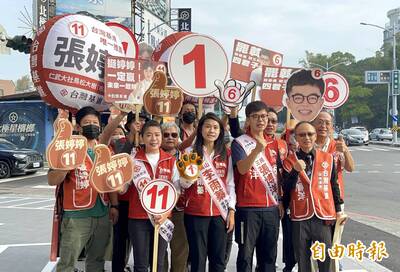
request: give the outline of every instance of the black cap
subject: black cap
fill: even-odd
[[[129,112],[127,116],[127,121],[124,127],[125,127],[126,131],[130,131],[129,127],[131,123],[131,122],[135,120],[135,113],[131,112]],[[149,121],[151,118],[151,117],[142,107],[142,109],[139,114],[139,117],[145,119],[145,122]]]

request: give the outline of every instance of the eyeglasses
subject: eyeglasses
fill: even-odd
[[[310,138],[316,134],[315,132],[307,132],[303,133],[299,133],[295,135],[298,136],[302,138],[305,138],[306,136]]]
[[[278,120],[276,119],[268,119],[268,123],[275,124],[279,123],[278,122]]]
[[[301,94],[295,94],[291,95],[292,99],[293,99],[294,103],[299,104],[303,103],[306,97],[308,103],[311,104],[316,104],[321,96],[316,94],[311,94],[307,96],[305,96]]]
[[[178,137],[178,133],[165,133],[167,132],[163,133],[163,137],[166,138],[170,137],[171,136],[173,138],[177,138]]]
[[[254,114],[250,115],[251,118],[255,120],[259,120],[260,119],[264,120],[268,119],[268,115],[266,114]]]
[[[326,127],[330,127],[332,124],[332,122],[327,120],[323,120],[319,119],[320,120],[316,120],[315,123],[320,126],[325,125]]]

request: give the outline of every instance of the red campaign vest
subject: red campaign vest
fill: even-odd
[[[169,154],[160,149],[160,158],[157,166],[155,176],[151,166],[146,157],[144,148],[138,150],[134,159],[143,161],[150,176],[153,179],[157,178],[166,180],[171,181],[173,173],[173,169],[175,164],[175,158]],[[129,198],[129,212],[128,217],[134,219],[148,219],[148,215],[142,206],[137,189],[133,183],[128,190]]]
[[[340,190],[340,194],[342,199],[344,200],[344,191],[343,172],[343,167],[339,159],[339,153],[336,152],[336,142],[334,139],[330,139],[330,144],[329,144],[327,152],[333,155],[333,156],[335,163],[337,174],[338,177],[337,178]]]
[[[333,220],[336,218],[336,214],[331,184],[331,177],[333,161],[333,156],[329,153],[318,150],[316,150],[311,180],[309,180],[304,171],[300,172],[298,180],[295,187],[291,192],[290,199],[291,199],[290,206],[290,215],[292,220],[297,221],[307,220],[315,215],[322,220]],[[285,169],[291,171],[292,166],[295,159],[295,154],[291,151],[285,163]]]
[[[94,207],[96,202],[98,192],[94,189],[89,181],[89,174],[93,165],[93,163],[88,154],[85,159],[85,164],[75,169],[70,171],[67,175],[63,183],[63,191],[64,195],[63,204],[64,210],[72,211],[79,210],[84,210],[89,209]],[[102,201],[106,204],[104,197],[104,194],[100,194]]]
[[[248,171],[246,174],[242,175],[238,172],[237,168],[235,168],[235,186],[237,201],[236,207],[271,207],[273,202],[270,196],[267,197],[266,189],[262,182],[258,177],[254,177],[253,170]],[[282,162],[287,156],[287,146],[285,141],[278,139],[272,139],[266,136],[265,137],[268,143],[265,149],[265,156],[275,171],[277,167],[276,164],[278,153]],[[282,191],[278,185],[278,191],[281,194]],[[250,134],[247,135],[251,136]]]
[[[213,201],[210,195],[204,185],[201,185],[203,190],[201,194],[198,193],[199,187],[197,180],[193,185],[186,189],[185,190],[185,197],[186,199],[184,211],[186,215],[187,214],[199,216],[221,216],[220,212],[218,208]],[[227,180],[229,163],[229,159],[231,155],[230,149],[227,149],[227,155],[224,161],[219,155],[215,156],[212,160],[214,166],[219,176],[227,189]]]

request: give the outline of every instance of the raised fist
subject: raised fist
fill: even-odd
[[[94,150],[95,156],[94,164],[89,175],[89,179],[92,185],[99,193],[103,193],[119,191],[124,190],[124,185],[132,180],[133,176],[133,162],[131,158],[128,154],[124,153],[112,156],[108,146],[101,144],[95,146]]]
[[[63,170],[71,170],[76,168],[80,165],[84,164],[87,152],[88,147],[87,143],[87,139],[83,136],[79,135],[72,135],[73,127],[71,123],[67,119],[63,118],[58,118],[54,124],[55,132],[55,136],[48,146],[46,151],[46,155],[48,163],[50,168],[54,169]]]
[[[185,180],[192,182],[196,181],[202,168],[203,161],[198,155],[196,152],[191,152],[190,154],[186,153],[183,154],[180,159],[176,162],[177,166],[179,172],[181,177]]]

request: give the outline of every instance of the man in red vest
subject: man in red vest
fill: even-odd
[[[306,121],[302,121],[296,125],[294,130],[297,141],[299,145],[299,151],[290,153],[283,165],[285,170],[283,173],[284,182],[290,185],[290,214],[293,225],[293,241],[295,252],[296,261],[298,262],[299,272],[307,272],[311,271],[311,247],[314,242],[318,241],[325,244],[325,262],[318,261],[319,272],[330,272],[330,260],[327,249],[332,247],[332,229],[331,225],[337,220],[344,216],[340,206],[343,202],[340,196],[340,192],[335,167],[333,156],[331,154],[315,149],[316,131],[312,124]]]
[[[88,146],[89,147],[84,164],[72,170],[61,170],[49,169],[48,176],[48,185],[57,185],[62,191],[63,217],[61,225],[61,238],[59,246],[60,259],[57,265],[57,271],[73,271],[75,267],[75,263],[85,247],[86,257],[85,271],[103,271],[104,267],[106,247],[110,238],[111,224],[110,220],[115,224],[118,218],[118,200],[116,192],[108,194],[111,203],[107,202],[106,195],[98,193],[93,187],[89,181],[89,175],[94,163],[95,156],[94,147],[99,143],[104,144],[108,144],[111,136],[126,114],[122,113],[119,115],[107,125],[102,133],[100,133],[100,113],[91,107],[83,107],[76,114],[76,122],[79,133],[87,138]]]
[[[280,217],[283,216],[283,209],[278,182],[278,175],[277,166],[281,158],[282,153],[277,146],[277,142],[271,139],[273,135],[267,135],[265,131],[267,127],[269,118],[268,111],[268,107],[262,101],[255,101],[248,104],[245,111],[246,115],[246,121],[249,125],[246,133],[232,141],[232,159],[235,170],[235,185],[237,200],[235,219],[235,239],[239,246],[239,250],[237,260],[237,271],[245,272],[252,271],[253,252],[256,247],[258,271],[276,271],[275,265],[277,253],[277,243],[279,231],[279,225]]]

